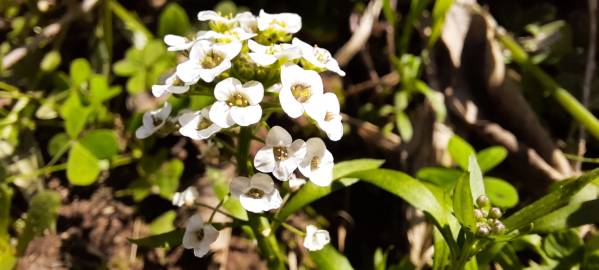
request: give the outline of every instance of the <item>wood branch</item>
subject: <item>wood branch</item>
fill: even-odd
[[[366,90],[372,89],[378,86],[385,87],[392,87],[397,85],[400,81],[399,74],[395,71],[393,71],[381,77],[377,80],[370,80],[366,81],[353,85],[349,86],[348,90],[346,95],[349,96],[358,94]]]
[[[381,131],[379,127],[369,122],[354,118],[346,114],[342,114],[343,120],[351,125],[356,127],[356,133],[366,141],[371,144],[388,153],[389,154],[393,154],[401,143],[401,139],[398,135],[391,133],[385,134]]]
[[[371,0],[360,20],[359,26],[348,41],[336,52],[334,57],[338,62],[340,66],[344,66],[348,64],[351,59],[360,51],[369,39],[374,23],[378,18],[382,9],[383,1],[381,0]]]

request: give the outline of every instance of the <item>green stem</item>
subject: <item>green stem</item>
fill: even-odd
[[[209,209],[213,210],[214,211],[224,215],[234,220],[236,220],[238,219],[234,216],[233,216],[226,212],[221,210],[216,207],[211,206],[203,203],[197,202],[195,202],[195,205]],[[212,216],[211,217],[212,219]]]
[[[293,233],[301,237],[305,237],[306,234],[302,231],[287,223],[283,222],[282,221],[281,225],[288,230]]]
[[[546,73],[537,65],[532,62],[528,55],[522,47],[508,35],[504,33],[498,33],[499,40],[503,45],[503,46],[511,52],[512,59],[533,75],[544,88],[548,92],[555,98],[558,103],[592,135],[597,139],[599,139],[599,120],[590,112],[574,97],[567,90],[563,88],[550,76]]]
[[[212,221],[216,213],[223,204],[228,198],[228,195],[224,197],[223,198],[213,210],[209,218],[208,223],[212,223]]]

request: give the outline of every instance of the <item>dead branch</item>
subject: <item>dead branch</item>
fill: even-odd
[[[365,11],[360,20],[359,26],[353,34],[351,38],[336,52],[334,57],[338,62],[340,66],[344,66],[361,50],[368,40],[371,34],[371,31],[375,21],[379,17],[382,7],[382,0],[372,0],[368,5]]]

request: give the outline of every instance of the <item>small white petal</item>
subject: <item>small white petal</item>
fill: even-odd
[[[289,117],[293,118],[297,118],[301,116],[304,112],[304,108],[301,103],[300,104],[292,94],[291,89],[288,87],[283,86],[279,93],[279,101],[283,110]]]
[[[290,159],[285,160],[278,162],[278,163],[273,172],[272,172],[275,177],[280,180],[283,181],[287,180],[290,176],[297,168],[298,164],[296,159],[294,159],[290,158]]]
[[[220,22],[227,21],[227,19],[216,12],[212,10],[204,10],[206,11],[202,11],[198,12],[197,17],[198,20],[201,21],[215,21]]]
[[[176,75],[183,81],[187,83],[189,82],[193,82],[198,80],[200,76],[201,68],[198,64],[195,63],[198,62],[191,59],[177,65],[176,71]]]
[[[223,80],[216,84],[214,91],[214,95],[217,100],[221,101],[225,101],[229,99],[229,97],[239,89],[243,87],[241,83],[238,79],[231,77]]]
[[[316,228],[316,227],[312,225],[308,225],[306,228],[306,235],[303,244],[305,248],[311,251],[317,251],[322,249],[326,245],[330,242],[330,236],[327,230],[320,230]]]
[[[257,53],[249,52],[248,55],[252,61],[261,66],[269,66],[276,62],[278,58],[273,55],[261,53]]]
[[[209,113],[209,117],[212,122],[223,128],[227,128],[231,126],[235,123],[233,119],[231,118],[230,113],[230,109],[231,109],[225,102],[221,101],[217,101],[212,105]]]
[[[272,179],[269,175],[261,173],[257,173],[251,178],[250,183],[251,187],[260,189],[266,193],[271,193],[274,189],[274,183]]]
[[[273,148],[271,147],[266,146],[257,151],[257,152],[254,158],[254,167],[259,171],[263,172],[268,173],[273,171],[276,165],[275,158],[274,160]]]
[[[250,81],[245,83],[239,92],[243,94],[247,97],[250,104],[251,105],[255,105],[259,104],[262,100],[264,95],[264,88],[262,84],[260,82],[256,81]]]
[[[261,119],[262,113],[262,108],[258,105],[252,105],[254,106],[240,107],[231,107],[230,114],[231,119],[237,124],[241,126],[246,126],[257,123]]]
[[[269,146],[287,146],[291,144],[292,142],[292,138],[290,134],[283,128],[279,126],[273,126],[269,131],[265,140],[266,145]]]
[[[144,139],[150,136],[154,133],[154,129],[150,129],[144,126],[141,126],[136,130],[135,135],[137,139]]]
[[[270,210],[270,205],[269,201],[267,197],[262,197],[264,198],[257,199],[243,195],[241,195],[239,200],[243,208],[250,212],[255,213],[261,213]]]
[[[230,192],[233,197],[238,198],[246,192],[250,190],[251,186],[250,178],[239,176],[234,178],[233,178],[230,184]]]

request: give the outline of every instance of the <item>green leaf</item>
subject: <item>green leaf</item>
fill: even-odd
[[[5,184],[0,184],[0,242],[4,239],[8,239],[8,229],[10,225],[10,212],[13,194],[13,190]],[[2,254],[2,248],[0,248],[0,254]]]
[[[92,73],[91,67],[89,63],[86,59],[80,58],[79,58],[72,61],[70,67],[70,76],[72,84],[78,86],[85,82],[89,77]]]
[[[142,55],[145,67],[149,67],[153,64],[166,52],[166,48],[161,40],[150,40],[143,49]]]
[[[326,245],[323,249],[314,252],[310,252],[310,256],[315,263],[318,269],[325,270],[349,270],[353,269],[347,258],[336,250],[335,248],[330,245]]]
[[[149,181],[154,184],[158,187],[159,195],[165,199],[170,201],[177,189],[179,184],[180,178],[183,172],[184,166],[183,162],[177,159],[173,159],[169,161],[164,163],[163,163],[159,170],[149,176]]]
[[[69,136],[65,133],[58,133],[51,138],[48,144],[48,153],[53,157],[58,154],[58,152],[62,149],[68,144],[70,140]]]
[[[69,97],[61,107],[60,110],[61,116],[64,120],[64,126],[67,134],[72,138],[77,138],[79,134],[83,129],[87,121],[88,115],[91,113],[92,109],[82,105],[77,93],[74,90],[69,96]]]
[[[453,194],[453,207],[454,213],[457,218],[461,224],[473,230],[475,226],[476,221],[474,215],[474,207],[473,198],[471,190],[471,184],[468,176],[462,175],[456,184]]]
[[[214,103],[215,99],[213,96],[195,95],[191,96],[189,96],[189,104],[188,108],[192,110],[200,110]]]
[[[374,255],[374,270],[386,270],[387,268],[387,262],[388,252],[383,252],[382,247],[381,249],[380,247],[376,249]]]
[[[10,244],[8,240],[0,237],[0,269],[13,269],[16,264],[17,260],[15,256],[15,252],[13,248]]]
[[[229,194],[229,180],[227,176],[219,169],[213,167],[207,166],[205,175],[209,182],[212,186],[215,193],[218,199],[220,200],[224,199],[227,194]],[[233,199],[228,199],[223,203],[223,207],[228,213],[237,218],[241,220],[248,221],[248,216],[247,212],[241,205],[239,200]]]
[[[477,154],[477,158],[480,168],[483,173],[489,171],[501,163],[506,157],[508,153],[504,147],[500,146],[495,146],[484,149]]]
[[[474,201],[481,196],[486,195],[485,188],[481,171],[478,165],[476,157],[472,154],[469,158],[469,163],[468,167],[469,175],[470,186],[472,195]]]
[[[27,218],[25,222],[25,227],[22,234],[19,238],[17,248],[18,254],[22,254],[31,240],[35,237],[42,235],[44,231],[48,229],[54,231],[56,226],[56,221],[61,199],[60,195],[54,191],[40,191],[32,197],[27,214]]]
[[[45,55],[41,61],[40,66],[41,70],[47,72],[51,72],[53,71],[60,65],[61,61],[61,56],[59,51],[50,51]]]
[[[110,159],[118,153],[118,145],[117,138],[115,134],[112,130],[104,129],[98,129],[90,132],[84,135],[78,142],[83,146],[90,152],[99,160],[106,159]]]
[[[127,91],[132,94],[139,93],[146,91],[146,84],[145,86],[146,81],[145,76],[145,72],[138,72],[133,76],[128,79],[126,85]]]
[[[433,194],[424,184],[408,175],[401,172],[387,169],[373,169],[360,171],[347,175],[347,177],[358,178],[365,182],[372,184],[397,196],[403,199],[416,208],[427,212],[442,226],[448,223],[447,213],[437,200]]]
[[[168,34],[172,34],[181,36],[185,36],[189,33],[190,29],[190,24],[189,19],[186,12],[182,7],[175,3],[170,3],[165,7],[160,15],[158,22],[158,35],[162,37]]]
[[[169,210],[158,217],[152,221],[149,225],[150,234],[155,235],[162,234],[171,231],[175,229],[173,223],[176,218],[176,212],[173,210]]]
[[[287,217],[311,203],[339,189],[352,185],[357,182],[357,179],[342,178],[354,172],[376,168],[382,165],[384,162],[383,160],[365,159],[358,159],[356,160],[344,161],[335,165],[333,171],[333,179],[339,181],[333,181],[331,185],[326,187],[317,186],[309,182],[302,187],[282,208],[277,215],[277,219],[282,220],[286,220]]]
[[[511,208],[517,205],[519,198],[518,191],[511,184],[504,180],[498,178],[490,177],[484,177],[484,182],[486,193],[490,200],[492,204],[498,207],[506,209]]]
[[[116,75],[125,77],[130,76],[138,72],[138,71],[143,69],[144,67],[138,63],[135,62],[128,58],[124,59],[116,62],[113,66],[113,70]],[[135,49],[130,49],[132,53]]]
[[[468,170],[469,158],[471,155],[475,155],[476,152],[472,146],[464,140],[455,134],[450,140],[448,144],[448,150],[454,162],[456,162],[463,170]]]
[[[443,94],[430,88],[427,84],[420,80],[416,80],[415,85],[416,89],[420,91],[427,99],[429,103],[435,112],[437,122],[443,122],[445,119],[447,114],[445,105],[444,96]]]
[[[559,230],[578,227],[587,224],[599,223],[599,215],[588,213],[599,213],[599,199],[594,200],[570,204],[534,221],[533,231],[538,232],[553,232]]]
[[[142,247],[149,248],[156,248],[160,247],[167,248],[175,247],[181,245],[182,240],[184,233],[184,229],[177,229],[172,231],[160,234],[138,239],[129,239],[129,241]]]
[[[450,264],[450,260],[451,252],[446,242],[438,228],[433,228],[434,232],[433,233],[434,245],[433,270],[442,270],[446,269],[446,266]]]
[[[592,181],[599,178],[599,169],[596,169],[583,175],[576,179],[563,184],[555,190],[529,205],[503,220],[508,232],[511,231],[516,230],[529,225],[536,220],[566,205],[575,194]]]
[[[445,189],[453,190],[454,186],[458,179],[462,176],[463,172],[459,170],[447,168],[435,167],[424,167],[417,172],[416,176],[417,178],[434,184]]]
[[[402,111],[398,111],[397,113],[396,111],[396,124],[399,132],[402,138],[406,141],[410,141],[413,135],[413,130],[411,122],[408,116]]]
[[[583,245],[583,240],[579,237],[577,232],[573,230],[563,230],[565,231],[556,232],[549,235],[543,239],[543,249],[546,253],[548,257],[558,260],[564,259],[568,257],[572,254],[580,247]]]
[[[74,185],[79,185],[84,186],[92,184],[100,174],[100,168],[99,161],[92,152],[91,152],[83,145],[78,142],[74,143],[69,152],[69,155],[67,163],[67,179]]]
[[[92,75],[90,82],[90,86],[91,100],[97,103],[101,103],[110,99],[120,94],[121,90],[120,86],[114,87],[110,87],[106,77],[99,75]]]

